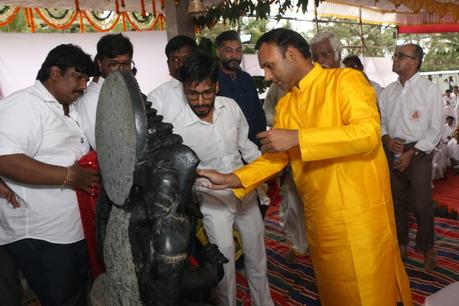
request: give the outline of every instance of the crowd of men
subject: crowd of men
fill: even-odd
[[[215,305],[236,305],[235,249],[233,228],[240,233],[246,273],[253,305],[264,306],[274,305],[269,288],[263,219],[259,208],[266,196],[260,185],[282,172],[281,184],[283,191],[282,220],[291,253],[287,256],[290,261],[308,252],[312,259],[322,305],[368,305],[412,305],[409,281],[402,262],[407,256],[409,217],[414,212],[418,226],[415,249],[423,254],[425,269],[433,269],[437,266],[434,244],[434,219],[432,209],[432,178],[436,155],[442,154],[442,146],[451,148],[453,165],[458,162],[458,132],[455,126],[459,95],[457,86],[442,98],[439,87],[419,75],[424,51],[416,44],[397,45],[393,58],[393,70],[400,78],[383,89],[365,75],[360,58],[351,55],[342,60],[342,46],[338,37],[330,32],[320,33],[308,43],[299,33],[285,29],[275,29],[264,34],[256,44],[259,62],[271,86],[263,107],[251,76],[241,69],[242,45],[238,32],[225,31],[216,38],[216,56],[198,47],[194,39],[181,35],[171,38],[165,48],[171,80],[151,91],[146,98],[164,119],[174,125],[174,131],[200,158],[196,191],[208,240],[216,245],[229,261],[224,267],[224,277],[215,289]],[[12,94],[0,101],[0,259],[0,295],[5,297],[7,305],[19,305],[21,297],[15,265],[21,272],[43,305],[85,305],[88,286],[88,257],[74,188],[90,192],[101,184],[98,172],[82,168],[75,162],[91,149],[96,150],[95,129],[97,103],[103,82],[114,71],[135,69],[133,59],[134,49],[129,39],[121,34],[108,34],[100,39],[94,60],[77,46],[68,44],[53,48],[41,66],[35,85]]]

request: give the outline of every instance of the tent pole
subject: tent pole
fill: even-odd
[[[319,27],[318,14],[317,9],[316,0],[314,0],[314,12],[315,18],[314,22],[315,20],[316,29],[316,33],[319,33]]]
[[[362,57],[364,53],[365,42],[364,44],[364,41],[363,31],[362,14],[362,10],[360,6],[359,8],[359,24],[360,34],[361,46],[360,50]]]

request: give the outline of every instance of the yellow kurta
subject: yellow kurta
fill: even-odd
[[[290,163],[298,190],[304,202],[307,236],[322,305],[327,306],[393,306],[401,296],[405,306],[412,306],[411,293],[407,276],[399,254],[386,158],[381,144],[379,118],[374,90],[361,73],[351,69],[323,69],[317,64],[301,81],[298,88],[293,89],[277,104],[274,128],[299,130],[299,146],[282,153],[265,154],[256,161],[234,172],[240,179],[244,188],[234,189],[236,196],[241,197]]]

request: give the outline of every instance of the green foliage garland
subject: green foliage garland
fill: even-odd
[[[296,7],[302,11],[303,13],[307,11],[307,7],[309,0],[240,0],[236,0],[230,1],[228,0],[208,10],[205,16],[195,18],[195,25],[201,28],[207,27],[211,28],[220,20],[222,19],[232,24],[237,23],[240,17],[245,16],[251,16],[257,19],[268,19],[271,13],[271,8],[273,5],[277,5],[277,13],[276,18],[279,20],[285,13],[289,9],[293,8],[293,7],[296,2]],[[314,0],[317,6],[321,0]]]

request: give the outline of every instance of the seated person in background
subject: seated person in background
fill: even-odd
[[[457,128],[453,134],[447,145],[448,155],[450,159],[451,163],[451,165],[455,171],[455,172],[459,171],[459,128]]]

